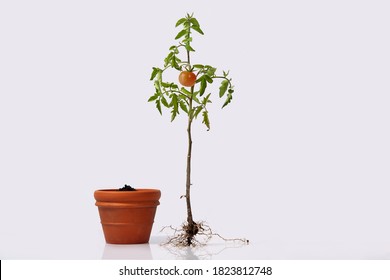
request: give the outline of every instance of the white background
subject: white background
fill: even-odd
[[[3,1],[0,8],[0,259],[196,258],[233,259],[390,259],[389,189],[390,177],[390,95],[390,40],[388,35],[390,4],[386,1],[145,1]],[[152,103],[145,102],[154,90],[149,78],[153,66],[161,66],[178,30],[174,28],[176,20],[193,11],[206,36],[195,36],[193,62],[210,64],[221,70],[230,70],[236,89],[233,102],[223,110],[216,93],[210,108],[211,130],[207,131],[198,119],[193,132],[193,208],[195,219],[207,221],[215,231],[227,237],[247,237],[252,245],[234,249],[217,242],[200,251],[170,252],[157,245],[162,240],[159,231],[165,225],[179,226],[185,219],[185,202],[179,199],[185,188],[186,131],[184,114],[171,124],[168,110],[161,118]],[[95,189],[121,187],[126,183],[135,187],[158,188],[162,191],[150,245],[124,246],[105,245],[93,196]]]

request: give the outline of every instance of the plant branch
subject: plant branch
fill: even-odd
[[[214,76],[211,78],[215,79],[214,78],[220,79],[224,79],[228,81],[230,88],[232,85],[231,80],[226,77],[222,76]]]

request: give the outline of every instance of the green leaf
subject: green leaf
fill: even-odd
[[[223,80],[221,83],[221,86],[219,88],[219,97],[223,97],[223,96],[227,90],[229,84],[227,80]]]
[[[214,76],[217,69],[213,67],[209,68],[207,71],[207,75],[211,77]]]
[[[178,113],[179,115],[178,104],[178,96],[176,94],[172,94],[171,96],[172,100],[171,101],[170,106],[174,108],[172,109],[171,114],[171,121],[173,121],[176,117]]]
[[[171,64],[175,69],[180,70],[180,67],[178,63],[179,63],[182,61],[174,55],[172,58]]]
[[[159,96],[159,94],[157,93],[155,94],[148,99],[148,103],[149,102],[156,100]]]
[[[182,24],[188,20],[186,18],[182,18],[180,19],[176,22],[175,28],[176,27]]]
[[[165,107],[169,108],[170,107],[167,101],[164,96],[161,96],[161,102]]]
[[[204,123],[208,129],[209,131],[210,129],[210,124],[209,120],[208,113],[207,111],[204,111],[202,115],[203,115],[203,119],[202,123]]]
[[[187,31],[188,30],[184,29],[182,30],[176,35],[175,39],[178,39],[184,36],[187,32]]]
[[[197,117],[202,110],[203,108],[203,106],[197,106],[199,107],[194,107],[196,108],[194,116],[195,116],[196,119]]]
[[[173,110],[171,112],[171,122],[175,119],[177,115],[177,111]]]
[[[163,82],[161,82],[161,86],[165,88],[171,87],[171,84]]]
[[[163,70],[159,69],[159,70],[156,76],[155,80],[156,80],[161,82],[162,80],[162,76]]]
[[[189,36],[189,34],[187,34],[185,39],[182,40],[182,43],[186,44],[190,44],[193,40],[192,37]]]
[[[150,80],[153,80],[155,78],[159,71],[161,71],[159,68],[153,67],[153,70],[151,74]]]
[[[184,28],[188,28],[190,26],[190,22],[186,20],[183,24]]]
[[[174,45],[170,47],[169,50],[175,54],[179,54],[179,51],[177,46]]]
[[[209,76],[206,74],[204,76],[208,83],[211,83],[209,84],[213,83],[213,79]]]
[[[172,53],[171,51],[166,58],[164,60],[164,65],[165,67],[171,63],[172,58],[174,55],[173,51]]]
[[[203,78],[200,83],[201,83],[200,86],[199,94],[201,97],[204,93],[206,89],[207,85],[207,83],[205,79]]]
[[[230,92],[229,94],[228,92],[227,97],[222,107],[223,108],[229,104],[231,102],[232,98],[232,94]]]
[[[200,64],[194,64],[193,67],[199,69],[205,68],[204,67],[204,66]]]
[[[156,102],[156,107],[160,113],[160,115],[162,115],[161,104],[159,99],[157,99]]]
[[[196,26],[200,26],[200,25],[196,18],[190,18],[190,22],[194,25]]]
[[[194,49],[188,44],[185,45],[186,50],[191,52],[195,52],[195,49]]]
[[[191,92],[186,89],[183,87],[181,88],[181,92],[182,92],[189,97],[191,96]]]
[[[173,83],[170,84],[172,90],[173,89],[178,89],[179,88],[177,84]]]
[[[199,104],[201,104],[201,103],[197,97],[196,96],[196,92],[194,92],[194,94],[192,98],[193,100],[194,101]]]
[[[172,94],[171,98],[172,98],[170,105],[170,107],[173,106],[173,109],[178,112],[178,98],[176,94]]]
[[[157,79],[154,83],[155,88],[158,93],[161,94],[162,94],[161,85],[160,87],[160,83]]]
[[[203,35],[204,35],[204,33],[199,26],[195,25],[192,25],[192,29]]]
[[[202,103],[205,107],[207,104],[207,103],[211,103],[211,100],[210,102],[209,98],[211,94],[210,92],[203,100]]]
[[[179,104],[181,109],[188,114],[188,110],[187,106],[184,101],[180,101],[180,103]]]

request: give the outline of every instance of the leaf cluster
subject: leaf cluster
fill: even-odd
[[[162,114],[162,106],[171,110],[171,122],[175,119],[180,112],[184,112],[188,115],[190,122],[201,114],[203,123],[210,129],[210,123],[207,108],[207,104],[212,102],[210,99],[211,93],[206,94],[210,86],[216,79],[221,80],[219,88],[219,98],[225,98],[222,108],[226,106],[231,102],[234,89],[228,72],[223,71],[222,75],[217,75],[217,68],[206,64],[191,64],[190,57],[190,53],[196,50],[192,47],[193,35],[193,31],[201,35],[205,35],[197,19],[192,16],[194,15],[187,14],[186,17],[180,19],[176,22],[176,26],[181,28],[174,39],[179,41],[178,44],[170,47],[168,55],[164,58],[164,68],[153,67],[150,79],[154,83],[155,93],[147,100],[150,102],[155,102],[157,110]],[[178,71],[190,71],[196,73],[197,79],[195,85],[189,89],[181,86],[173,82],[168,82],[163,79],[163,73],[169,69],[174,69]],[[184,58],[180,57],[181,51],[184,51]]]

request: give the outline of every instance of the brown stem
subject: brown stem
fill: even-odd
[[[187,221],[188,225],[186,229],[187,239],[187,245],[190,246],[192,245],[192,241],[194,237],[197,233],[198,229],[193,219],[191,204],[190,190],[191,188],[191,167],[192,145],[192,141],[191,128],[193,117],[193,103],[194,85],[191,88],[191,95],[189,101],[189,105],[188,124],[187,128],[188,140],[187,166],[186,173],[186,193],[187,215]],[[191,51],[187,50],[187,61],[190,66],[190,52]]]
[[[191,114],[192,110],[192,98],[191,96],[190,101],[189,112],[187,132],[188,136],[188,148],[187,159],[186,180],[186,193],[187,215],[187,220],[188,224],[192,229],[192,227],[194,223],[192,213],[190,194],[191,182],[191,166],[192,144],[192,139],[191,132],[192,118]],[[193,86],[190,91],[193,92]]]

